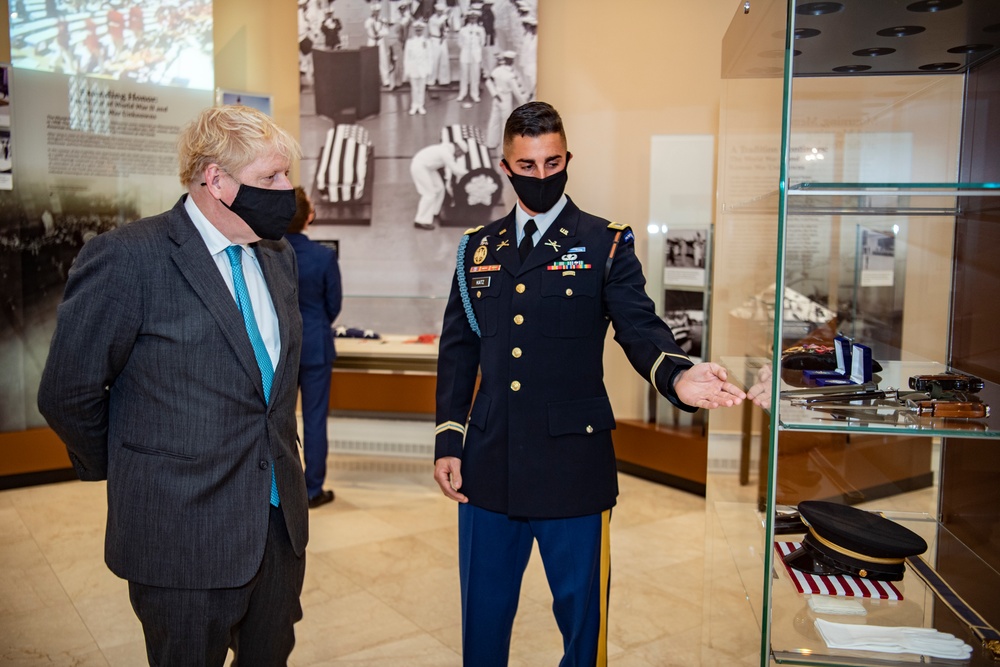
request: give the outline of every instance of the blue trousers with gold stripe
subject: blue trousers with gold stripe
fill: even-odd
[[[536,539],[553,598],[553,612],[563,637],[564,655],[559,667],[605,667],[607,663],[607,611],[610,576],[609,532],[610,512],[566,519],[519,520],[467,504],[459,504],[459,555],[463,624],[463,664],[467,667],[503,667],[507,665],[513,622],[517,608],[522,577]]]

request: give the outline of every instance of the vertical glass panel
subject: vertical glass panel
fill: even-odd
[[[723,90],[720,116],[719,171],[712,296],[712,356],[730,369],[732,380],[747,387],[768,377],[774,337],[775,293],[779,223],[783,112],[787,82],[785,77],[787,2],[755,0],[739,6],[723,41]],[[767,607],[762,561],[771,558],[760,537],[760,518],[752,501],[757,495],[742,474],[740,487],[721,476],[710,476],[707,492],[708,517],[706,543],[706,614],[703,643],[712,650],[725,651],[741,645],[745,652],[732,656],[732,664],[761,664],[759,655],[748,656],[744,649],[761,644],[762,619]],[[759,421],[760,411],[748,404],[744,410],[725,411],[712,417],[713,431],[749,432],[751,421]],[[746,441],[741,450],[741,466],[749,467],[750,447]]]
[[[681,349],[697,363],[710,357],[709,343],[711,324],[707,317],[711,285],[711,228],[715,199],[715,138],[710,135],[660,135],[652,137],[650,173],[650,215],[648,225],[648,257],[646,261],[647,291],[654,302],[658,313],[669,325]],[[682,412],[650,386],[648,421],[704,438],[707,421],[706,411]]]

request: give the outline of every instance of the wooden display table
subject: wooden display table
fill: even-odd
[[[330,410],[387,414],[424,414],[433,416],[435,409],[436,372],[438,351],[437,338],[431,343],[415,342],[417,338],[409,336],[387,336],[380,339],[336,338],[337,357],[332,374],[330,404]]]

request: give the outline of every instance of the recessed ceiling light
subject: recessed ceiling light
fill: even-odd
[[[872,69],[872,67],[867,65],[847,65],[843,66],[834,67],[832,71],[842,73],[852,73],[863,72]]]
[[[844,5],[837,2],[813,2],[800,5],[796,7],[796,13],[802,15],[809,15],[816,16],[837,13],[844,10]]]
[[[954,8],[962,4],[962,0],[920,0],[922,1],[908,5],[907,10],[914,12],[926,12],[930,13],[942,11]]]
[[[948,53],[965,54],[969,54],[980,53],[992,49],[994,45],[988,44],[983,44],[968,44],[948,49]]]
[[[870,48],[853,51],[852,54],[856,56],[863,56],[874,57],[888,55],[896,52],[896,50],[892,48],[880,47]]]
[[[927,29],[922,26],[909,25],[905,26],[897,26],[880,30],[875,34],[885,37],[903,37],[915,35],[925,31]]]
[[[808,28],[796,28],[794,31],[794,39],[805,39],[814,37],[820,35],[821,31],[816,29]]]
[[[944,62],[938,62],[940,63],[935,63],[919,66],[919,69],[925,71],[945,71],[959,68],[962,63]]]

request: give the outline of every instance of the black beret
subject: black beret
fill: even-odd
[[[903,579],[905,558],[923,553],[927,548],[926,542],[917,534],[901,525],[879,515],[849,506],[823,501],[803,501],[798,504],[798,510],[808,530],[802,542],[803,548],[786,561],[789,566],[809,573],[822,575],[846,574],[874,580],[897,581]]]

